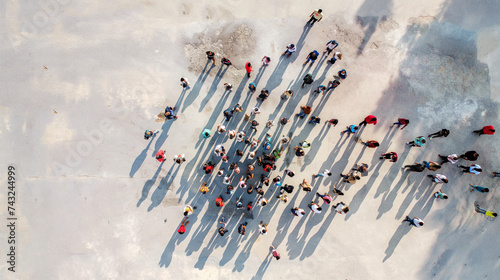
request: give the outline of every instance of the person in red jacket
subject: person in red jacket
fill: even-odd
[[[250,62],[247,62],[245,66],[246,71],[247,73],[247,77],[251,77],[251,73],[253,70],[252,71],[252,66]]]
[[[377,123],[377,118],[375,116],[371,115],[367,116],[359,125],[359,126],[363,125],[370,124],[376,125]]]
[[[160,162],[164,162],[166,158],[164,152],[164,150],[159,150],[156,155],[156,159]]]
[[[477,133],[479,136],[483,134],[492,135],[495,133],[495,130],[493,126],[491,125],[487,125],[489,126],[485,126],[480,130],[473,131],[473,133]]]
[[[401,126],[401,130],[405,128],[410,122],[408,119],[402,118],[398,118],[398,122],[392,124],[391,126],[392,128],[395,124],[396,126],[397,124],[398,128],[402,125],[404,125],[402,128]]]
[[[366,142],[362,142],[360,143],[368,147],[369,148],[375,148],[379,147],[379,143],[378,142],[374,140],[371,140]]]
[[[181,226],[179,228],[177,232],[180,234],[184,234],[186,231],[186,226],[191,222],[187,221],[188,217],[185,217],[182,221]]]
[[[215,203],[217,207],[222,207],[224,206],[224,202],[221,195],[220,196],[216,198]]]

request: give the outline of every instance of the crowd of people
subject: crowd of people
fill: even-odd
[[[254,206],[264,207],[269,204],[269,199],[274,198],[283,203],[289,202],[287,195],[296,191],[294,186],[285,183],[287,177],[300,175],[290,169],[286,169],[284,175],[271,176],[284,152],[291,143],[291,139],[285,135],[272,135],[266,132],[261,139],[256,138],[256,133],[261,126],[255,117],[261,113],[258,107],[251,108],[245,115],[244,121],[249,123],[248,129],[237,131],[236,124],[229,122],[235,114],[242,113],[244,109],[238,103],[222,112],[223,123],[217,126],[215,133],[227,136],[228,139],[237,142],[235,155],[230,157],[222,142],[214,147],[215,160],[206,161],[199,169],[210,177],[214,172],[217,177],[210,186],[204,181],[199,190],[203,195],[214,189],[219,194],[215,200],[215,206],[220,208],[233,202],[237,211],[252,211]],[[477,164],[470,165],[465,163],[458,165],[458,161],[469,162],[478,160],[479,156],[477,152],[472,150],[461,154],[439,155],[441,162],[425,161],[404,166],[403,171],[420,172],[428,170],[434,173],[428,175],[435,184],[444,184],[449,183],[442,166],[456,164],[463,173],[479,175],[484,170]],[[333,201],[344,194],[341,190],[332,186],[332,195],[316,193],[316,197],[321,198],[322,204],[312,201],[307,206],[313,214],[321,214],[323,209],[331,204],[337,213],[344,215],[349,212],[349,206],[341,200],[333,205]],[[360,180],[362,174],[368,172],[369,166],[365,163],[358,163],[347,174],[340,173],[343,182],[353,184]],[[423,148],[429,139],[447,137],[451,134],[447,128],[426,136],[418,136],[405,144],[417,148]],[[341,68],[327,86],[321,85],[314,90],[313,94],[325,93],[338,87],[347,77],[347,71]],[[348,137],[358,132],[361,126],[377,125],[378,119],[373,115],[369,115],[358,124],[349,125],[340,133]],[[340,45],[334,39],[326,42],[326,48],[322,54],[328,56],[333,53],[332,58],[325,62],[333,64],[342,58],[342,54],[335,49]],[[303,157],[311,146],[311,142],[300,138],[298,145],[293,148],[294,156]],[[184,210],[184,218],[178,231],[179,234],[184,234],[189,223],[188,218],[196,208],[188,205]],[[319,56],[319,52],[314,50],[307,55],[303,67],[311,67]],[[322,19],[322,10],[318,9],[312,13],[307,24],[309,28]],[[379,159],[398,162],[398,154],[392,150],[380,154]],[[296,54],[297,49],[295,43],[286,45],[281,60]],[[294,117],[302,119],[312,113],[311,105],[303,105]],[[166,106],[164,115],[166,121],[178,119],[175,112],[178,108]],[[472,132],[482,135],[492,135],[496,132],[493,126],[488,125],[481,129]],[[408,216],[403,220],[416,227],[424,226],[424,221],[417,217],[412,218]],[[410,124],[410,119],[400,118],[392,125],[402,130]],[[228,232],[225,218],[223,216],[219,222],[218,232],[222,237]],[[290,210],[294,216],[300,218],[306,214],[305,210],[291,205]],[[470,184],[470,192],[489,193],[489,188]],[[486,210],[475,204],[476,212],[495,218],[497,213]],[[369,148],[378,148],[380,144],[375,139],[359,142]],[[314,82],[314,77],[308,73],[303,78],[302,88]],[[312,192],[312,187],[304,178],[300,186],[303,192]],[[288,89],[281,94],[281,99],[286,101],[294,95],[293,89]],[[237,227],[239,234],[245,235],[249,222],[242,222]],[[316,174],[312,174],[313,178],[332,176],[332,172],[326,169]],[[307,122],[311,125],[321,124],[321,116],[311,116]],[[433,194],[438,200],[451,198],[440,189]],[[181,164],[186,161],[184,154],[173,155],[174,163]],[[215,52],[206,50],[207,60],[216,65]],[[159,150],[156,154],[156,159],[160,162],[166,161],[165,150]],[[260,234],[268,234],[267,224],[261,221],[258,227]],[[269,97],[270,92],[264,88],[256,98],[263,100]],[[250,79],[253,65],[250,61],[244,65],[246,74]],[[263,56],[261,67],[268,67],[272,62],[271,57]],[[204,139],[212,137],[211,128],[206,128],[200,133]],[[246,194],[233,199],[235,188],[245,189]],[[257,92],[257,85],[253,82],[249,82],[248,89],[250,94]],[[154,136],[158,131],[145,130],[144,138],[147,140]],[[329,118],[324,124],[330,126],[336,126],[340,120]],[[221,63],[229,68],[232,64],[229,59],[222,57]],[[181,78],[181,86],[189,89],[189,81],[185,78]],[[286,118],[280,118],[278,125],[284,126],[291,121]],[[266,191],[280,190],[269,198],[264,197]],[[277,260],[280,255],[272,245],[272,254]],[[229,83],[224,83],[225,91],[231,91],[233,86]],[[274,120],[268,120],[264,129],[274,126]],[[493,172],[493,177],[500,177],[500,173]],[[245,149],[249,149],[245,157]]]

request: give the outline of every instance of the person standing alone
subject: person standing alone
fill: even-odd
[[[309,21],[306,23],[309,24],[312,26],[313,26],[315,22],[320,22],[323,16],[322,11],[322,9],[316,9],[318,10],[314,10],[313,13],[311,13]]]

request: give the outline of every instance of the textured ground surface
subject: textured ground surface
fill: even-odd
[[[7,256],[0,260],[1,279],[147,279],[160,278],[213,279],[303,279],[326,268],[331,279],[496,279],[500,272],[498,223],[473,212],[474,201],[493,211],[500,211],[499,178],[491,178],[491,171],[500,171],[498,136],[474,136],[470,131],[491,123],[499,128],[500,76],[500,1],[473,2],[460,0],[407,2],[368,0],[356,2],[322,1],[293,3],[289,1],[175,1],[83,1],[53,0],[36,2],[9,0],[2,3],[1,53],[0,156],[2,182],[7,182],[7,165],[17,168],[16,207],[16,273],[8,271]],[[300,160],[288,151],[279,161],[273,177],[290,167],[297,175],[284,181],[297,187],[286,205],[276,200],[273,186],[266,190],[269,206],[255,207],[251,214],[236,211],[234,201],[239,196],[246,202],[257,198],[238,189],[224,208],[216,208],[213,201],[224,189],[219,176],[205,177],[200,164],[215,159],[213,148],[222,142],[233,160],[236,148],[250,150],[220,134],[205,140],[200,135],[203,128],[215,129],[222,121],[222,111],[239,102],[246,112],[259,102],[246,90],[250,81],[271,92],[270,98],[259,105],[263,112],[255,118],[262,124],[254,136],[262,139],[267,131],[273,135],[274,144],[279,135],[292,135],[292,147],[306,138],[313,145]],[[473,149],[481,153],[478,162],[485,170],[481,175],[461,175],[456,165],[445,165],[441,171],[451,182],[441,188],[451,199],[436,201],[432,195],[439,187],[431,184],[425,173],[402,173],[401,166],[421,160],[438,161],[437,154],[460,153]],[[331,207],[314,215],[306,209],[316,192],[329,192],[333,184],[344,190],[345,196],[334,200],[347,202],[351,210],[347,216],[336,215]],[[377,126],[369,125],[358,133],[363,140],[377,139],[382,145],[377,149],[367,149],[339,133],[346,125],[357,124],[369,113],[379,117]],[[322,55],[312,67],[302,66],[308,53],[316,48],[322,54],[326,41],[337,40],[344,59],[331,66]],[[339,118],[338,127],[314,126],[293,117],[299,106],[309,104],[322,119]],[[361,161],[370,164],[370,173],[354,185],[341,184],[338,175]],[[449,138],[432,140],[423,148],[406,148],[404,143],[418,136],[435,132],[445,127],[451,130]],[[329,82],[342,67],[348,70],[348,78],[334,91],[324,96],[311,94],[316,86]],[[314,180],[312,194],[297,190],[300,181],[328,167],[334,176]],[[198,206],[185,235],[176,234],[185,204]],[[179,120],[163,123],[155,120],[167,105],[179,107]],[[311,11],[323,7],[325,18],[310,29],[303,27]],[[400,222],[406,215],[422,217],[426,224],[418,230]],[[240,113],[227,125],[231,129],[252,132]],[[395,164],[378,161],[379,152],[397,151],[401,159]],[[7,188],[0,192],[0,217],[7,224]],[[219,216],[227,217],[229,233],[221,239],[216,232]],[[412,123],[403,131],[388,128],[399,117],[408,117]],[[490,186],[490,194],[468,193],[468,183]],[[298,50],[291,58],[279,57],[288,43],[296,43]],[[289,209],[297,205],[309,212],[302,219],[292,217]],[[312,73],[316,82],[303,89],[299,86],[305,73]],[[143,140],[144,129],[161,129],[152,142]],[[168,159],[162,166],[152,156],[160,149],[165,149]],[[261,237],[256,228],[261,219],[269,224],[269,234]],[[217,52],[217,65],[206,64],[205,50]],[[272,260],[268,251],[271,243],[279,249],[283,259]],[[0,252],[7,251],[7,230],[0,231]],[[203,196],[197,191],[202,181],[208,181],[212,191]],[[188,162],[174,166],[172,156],[184,152]],[[244,65],[248,60],[255,66],[251,79],[244,76]],[[289,87],[296,92],[290,100],[281,101],[279,95]],[[248,220],[247,236],[237,234],[237,224]],[[192,89],[183,92],[178,78],[188,77]],[[227,56],[234,64],[227,69],[219,63],[221,56]],[[269,67],[259,68],[263,55],[273,58]],[[232,93],[223,93],[225,81],[234,84]],[[285,126],[276,125],[282,116],[293,120]],[[262,126],[269,118],[277,123],[270,130]]]

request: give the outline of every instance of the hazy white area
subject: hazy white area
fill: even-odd
[[[500,171],[500,135],[478,137],[470,132],[489,124],[499,127],[500,77],[500,1],[402,1],[380,0],[350,1],[248,1],[238,0],[204,1],[99,1],[53,0],[27,1],[7,0],[0,3],[0,63],[1,67],[0,138],[1,183],[5,186],[0,193],[0,219],[4,220],[0,234],[0,279],[307,279],[315,276],[330,279],[495,279],[500,275],[499,222],[474,212],[474,201],[491,211],[500,211],[499,178],[492,178],[491,171]],[[224,119],[221,112],[239,102],[244,108],[226,127],[252,133],[243,116],[258,103],[256,96],[264,87],[272,93],[260,106],[259,129],[253,136],[262,140],[268,131],[276,145],[279,136],[292,134],[291,147],[306,139],[313,144],[302,159],[294,156],[293,149],[285,150],[270,177],[283,176],[287,167],[297,174],[283,182],[296,186],[286,205],[275,198],[279,190],[272,186],[264,188],[270,203],[266,207],[255,206],[251,213],[235,209],[236,197],[256,201],[257,195],[237,189],[223,209],[215,207],[214,199],[226,190],[219,176],[206,176],[200,166],[211,159],[228,169],[213,153],[214,146],[222,143],[229,151],[230,161],[240,160],[242,172],[234,180],[245,174],[249,147],[214,132]],[[458,167],[447,162],[438,173],[446,175],[451,182],[441,187],[426,177],[434,172],[404,173],[401,166],[425,160],[439,162],[438,154],[462,153],[469,150],[478,151],[484,172],[479,175],[461,174]],[[7,254],[7,166],[16,167],[16,273],[8,271]],[[313,214],[306,206],[313,200],[321,205],[314,193],[331,192],[333,184],[346,193],[332,202],[345,202],[351,209],[347,216],[340,215],[325,205],[322,214]],[[357,134],[361,139],[380,141],[379,149],[368,149],[339,133],[348,125],[360,123],[369,113],[378,117],[378,124],[365,127]],[[342,182],[338,176],[362,161],[370,165],[369,173],[353,186]],[[349,75],[338,88],[322,96],[311,93],[319,84],[326,84],[344,67]],[[450,137],[431,139],[424,148],[410,148],[404,144],[417,136],[435,132],[448,127]],[[331,66],[323,55],[324,46],[331,38],[337,41],[344,58]],[[292,116],[308,103],[323,122],[315,126]],[[333,176],[313,180],[311,194],[300,190],[299,183],[326,168],[332,170]],[[197,206],[184,235],[176,233],[186,204]],[[166,106],[178,106],[179,120],[164,122],[156,121]],[[312,10],[322,7],[324,19],[310,28],[304,27]],[[400,223],[408,215],[421,217],[426,224],[419,229]],[[399,162],[379,162],[379,154],[390,150],[399,153]],[[302,65],[308,53],[316,49],[321,56],[312,67]],[[412,120],[405,130],[389,129],[399,116]],[[468,183],[490,187],[490,194],[468,193]],[[219,217],[226,216],[228,233],[220,238],[217,231]],[[287,44],[296,43],[298,51],[289,58],[280,57]],[[208,49],[217,52],[217,65],[213,68],[204,55]],[[161,165],[153,157],[160,148],[166,150],[167,161]],[[297,205],[308,212],[303,218],[294,217],[289,210]],[[150,142],[142,139],[145,129],[161,130]],[[301,89],[302,79],[307,72],[313,75],[316,82]],[[289,87],[295,91],[293,98],[283,102],[279,95]],[[276,246],[282,257],[278,262],[270,256],[269,245]],[[188,161],[178,166],[171,157],[184,152]],[[432,194],[440,188],[451,198],[437,201]],[[257,233],[260,220],[269,224],[267,236]],[[185,92],[179,84],[180,77],[187,77],[192,87]],[[198,190],[202,182],[208,181],[211,191],[203,196]],[[245,78],[245,62],[254,64],[252,78]],[[339,125],[330,128],[322,123],[330,118],[339,118]],[[272,58],[269,68],[259,68],[264,54]],[[239,223],[248,221],[246,236],[237,233]],[[219,61],[224,55],[234,63],[226,70]],[[200,135],[204,128],[212,129],[212,137],[204,140]],[[250,95],[247,88],[250,82],[257,83],[257,93]],[[263,170],[258,166],[252,183],[256,185]],[[223,93],[226,81],[234,85],[232,93]],[[246,149],[244,158],[234,156],[235,149]],[[285,127],[278,123],[283,116],[292,119]],[[269,130],[264,125],[268,119],[276,122]]]

